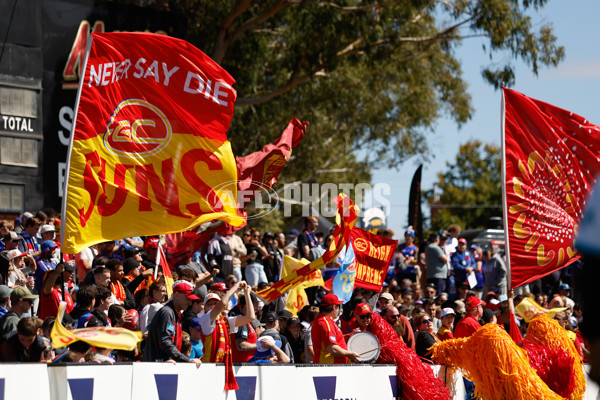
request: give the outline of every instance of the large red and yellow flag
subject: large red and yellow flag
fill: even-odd
[[[308,280],[311,280],[314,272],[322,268],[333,260],[339,253],[350,238],[351,231],[358,217],[360,211],[350,198],[343,194],[341,194],[334,200],[337,204],[336,219],[336,223],[329,248],[325,252],[321,257],[300,268],[296,269],[290,274],[276,282],[272,286],[257,293],[259,295],[268,301],[272,301],[297,285]]]
[[[185,41],[162,35],[143,33],[104,33],[92,35],[80,88],[71,144],[66,196],[63,205],[63,252],[74,253],[97,242],[132,236],[162,234],[187,230],[204,222],[217,219],[239,227],[245,219],[237,214],[237,173],[235,161],[226,134],[233,114],[236,92],[232,87],[234,80],[228,73],[203,53]]]
[[[505,114],[504,125],[505,211],[508,239],[508,252],[511,277],[511,287],[516,287],[530,282],[568,265],[580,257],[575,252],[573,244],[584,207],[593,185],[595,176],[600,172],[600,128],[580,116],[508,89],[504,89],[504,102]]]

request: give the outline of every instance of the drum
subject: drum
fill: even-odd
[[[353,334],[349,339],[347,343],[348,350],[359,354],[359,361],[363,363],[372,363],[376,361],[380,353],[380,343],[377,337],[370,332],[362,331]]]

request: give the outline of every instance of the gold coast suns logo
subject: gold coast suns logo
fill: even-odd
[[[121,102],[115,109],[112,114],[103,138],[104,145],[108,151],[114,155],[141,158],[157,154],[168,145],[172,137],[172,130],[170,122],[162,111],[155,106],[141,99],[129,99]]]
[[[353,241],[353,245],[356,250],[360,252],[364,252],[368,250],[369,246],[369,244],[365,239],[361,238],[357,238]]]

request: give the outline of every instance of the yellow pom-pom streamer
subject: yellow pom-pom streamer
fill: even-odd
[[[529,400],[564,399],[548,388],[530,365],[525,351],[517,346],[505,330],[496,324],[486,324],[468,338],[452,339],[437,343],[432,348],[434,360],[439,363],[454,366],[462,370],[463,374],[475,383],[476,397],[488,400],[505,400],[510,399]]]
[[[574,380],[575,386],[568,400],[579,400],[584,398],[586,386],[586,382],[583,370],[581,358],[572,340],[568,338],[566,330],[556,321],[543,314],[541,314],[531,320],[527,330],[526,339],[544,346],[552,350],[559,349],[567,350],[570,356],[574,358],[573,366]]]

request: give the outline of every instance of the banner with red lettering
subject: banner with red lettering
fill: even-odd
[[[222,220],[234,226],[241,226],[245,221],[237,212],[237,169],[226,134],[233,114],[236,92],[232,87],[234,80],[228,73],[202,52],[183,40],[149,33],[93,33],[82,75],[71,142],[66,194],[63,204],[63,252],[73,253],[98,242],[126,237],[180,232],[211,220]]]
[[[579,258],[574,249],[573,243],[585,204],[600,168],[600,129],[581,116],[508,89],[504,89],[505,126],[504,131],[504,149],[505,217],[507,232],[511,287],[516,287],[533,281],[566,266]]]
[[[371,233],[358,227],[354,227],[351,232],[352,243],[355,256],[355,264],[356,272],[354,286],[376,291],[379,292],[384,282],[387,271],[397,245],[398,241],[382,237]]]

